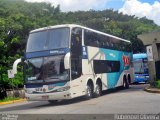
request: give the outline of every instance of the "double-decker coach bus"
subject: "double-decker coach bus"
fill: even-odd
[[[85,27],[71,24],[65,25],[59,25],[42,28],[31,31],[27,42],[26,51],[24,59],[25,87],[25,95],[28,100],[46,100],[50,102],[54,102],[57,100],[69,99],[81,96],[86,95],[87,98],[91,98],[94,96],[100,96],[104,90],[121,86],[128,88],[133,79],[133,69],[131,65],[132,57],[132,52],[131,45],[130,41],[125,40],[108,34]]]

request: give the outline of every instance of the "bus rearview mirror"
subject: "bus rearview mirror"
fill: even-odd
[[[64,67],[65,69],[69,69],[70,67],[70,52],[69,52],[65,55],[64,60]]]

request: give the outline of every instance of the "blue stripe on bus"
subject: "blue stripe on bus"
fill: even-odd
[[[69,53],[69,48],[60,48],[62,49],[49,50],[36,52],[28,53],[25,54],[25,58],[27,59],[37,57],[51,56],[56,55],[62,55],[67,53],[68,51]]]
[[[26,84],[26,86],[25,84],[26,88],[36,88],[43,87],[43,84]],[[63,86],[68,82],[61,82],[57,83],[54,84],[52,83],[46,85],[50,86]],[[44,85],[45,85],[45,84],[44,83]]]
[[[36,88],[43,87],[42,83],[41,85],[35,84],[26,84],[25,87],[28,88]]]

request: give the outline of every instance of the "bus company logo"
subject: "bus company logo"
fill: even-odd
[[[55,51],[50,51],[50,54],[61,54],[65,53],[65,52],[61,50],[62,51],[58,50],[53,50]]]
[[[124,65],[125,66],[129,66],[130,62],[130,57],[123,55],[122,58]]]

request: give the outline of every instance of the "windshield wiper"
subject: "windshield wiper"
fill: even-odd
[[[49,77],[49,79],[59,79],[59,77]]]
[[[53,82],[51,81],[56,82],[60,81],[60,79],[56,79],[52,78],[54,79],[47,79],[43,81],[48,82]]]

